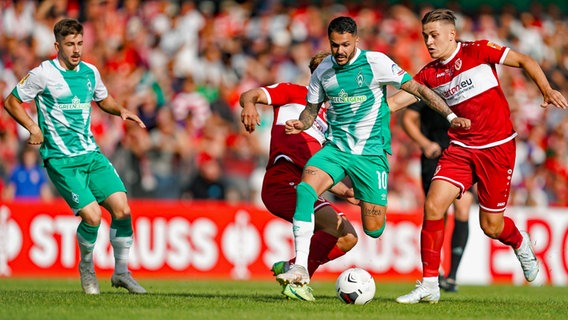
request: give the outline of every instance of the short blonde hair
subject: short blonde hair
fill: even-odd
[[[309,65],[310,72],[313,73],[318,66],[326,57],[330,55],[330,52],[319,52],[311,58]]]
[[[450,23],[455,26],[456,21],[456,17],[452,10],[446,9],[436,9],[434,10],[429,12],[425,14],[422,20],[422,25],[433,22],[437,21],[441,21],[445,22]]]

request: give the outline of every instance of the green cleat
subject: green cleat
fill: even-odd
[[[282,294],[291,299],[306,301],[312,302],[316,301],[313,295],[313,289],[306,285],[287,284],[283,286]]]
[[[271,270],[273,272],[273,276],[276,276],[280,274],[284,273],[288,271],[290,267],[290,265],[288,261],[278,261],[273,264]]]

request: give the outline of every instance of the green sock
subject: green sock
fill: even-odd
[[[116,236],[119,237],[129,237],[133,235],[132,223],[131,218],[129,215],[127,218],[123,219],[112,219],[110,228],[116,230]]]
[[[294,215],[294,219],[300,221],[309,222],[313,221],[314,209],[314,205],[316,200],[318,196],[313,188],[308,184],[304,182],[299,183],[296,188],[297,196],[297,200],[296,207]]]
[[[92,255],[97,237],[99,226],[94,226],[90,225],[83,221],[81,221],[78,226],[76,231],[77,239],[80,251],[81,261],[85,263],[92,263]]]

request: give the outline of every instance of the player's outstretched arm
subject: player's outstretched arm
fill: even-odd
[[[12,94],[9,94],[5,101],[5,108],[12,118],[13,118],[21,125],[29,131],[30,135],[28,142],[29,144],[36,145],[42,144],[44,140],[43,134],[40,128],[34,121],[27,113],[23,107],[21,102],[17,97]]]
[[[503,63],[505,65],[513,67],[522,68],[536,84],[543,96],[543,102],[540,106],[544,108],[551,104],[558,108],[565,109],[568,107],[568,103],[566,99],[559,91],[552,89],[547,78],[539,64],[535,60],[528,56],[510,49]]]
[[[260,125],[260,117],[255,105],[259,103],[267,105],[268,104],[268,100],[264,91],[260,88],[255,88],[245,92],[240,95],[239,101],[242,108],[241,115],[241,120],[247,132],[251,133],[255,131],[256,125]]]
[[[396,112],[405,108],[413,103],[415,103],[418,101],[418,97],[403,90],[399,90],[399,91],[392,95],[387,99],[387,103],[391,112],[392,113]]]
[[[112,96],[108,95],[105,99],[97,102],[98,106],[104,111],[110,114],[116,115],[120,116],[123,120],[129,119],[136,122],[140,127],[145,128],[146,126],[142,121],[135,113],[120,105],[116,101]]]
[[[405,82],[401,87],[401,89],[422,99],[428,106],[442,115],[449,121],[452,128],[458,128],[468,130],[471,126],[471,122],[469,119],[458,117],[454,114],[444,100],[428,87],[412,79],[412,80]]]
[[[323,102],[317,104],[313,104],[308,102],[305,108],[301,113],[298,120],[290,120],[286,121],[285,132],[288,134],[296,134],[301,132],[311,127],[313,124],[318,114],[320,108]]]

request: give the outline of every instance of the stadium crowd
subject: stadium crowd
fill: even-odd
[[[309,78],[308,61],[313,54],[328,49],[326,25],[333,16],[351,15],[359,24],[360,48],[385,52],[412,75],[431,60],[422,42],[420,18],[429,7],[422,5],[389,5],[384,1],[365,1],[365,5],[335,1],[268,1],[79,0],[0,1],[0,91],[5,98],[26,72],[44,60],[54,57],[52,28],[55,22],[65,16],[79,19],[85,26],[83,60],[98,66],[106,85],[117,100],[138,113],[147,126],[146,130],[105,113],[96,107],[92,110],[92,130],[102,150],[112,161],[133,198],[184,199],[223,199],[229,201],[250,201],[260,205],[259,192],[268,154],[268,143],[272,112],[266,109],[262,113],[262,124],[254,134],[247,133],[240,121],[239,94],[251,88],[279,82],[307,83]],[[498,71],[509,102],[518,136],[516,170],[512,180],[512,194],[510,205],[568,207],[568,117],[561,110],[540,108],[540,96],[535,85],[516,68],[501,67]],[[447,5],[458,14],[459,38],[463,40],[487,39],[531,56],[541,64],[555,89],[568,96],[568,18],[558,6],[533,4],[529,10],[518,12],[514,5],[505,5],[500,11],[481,5],[477,11],[464,13],[454,1]],[[22,191],[35,184],[48,183],[38,159],[26,167],[22,158],[26,147],[27,131],[20,128],[3,109],[0,113],[0,187],[3,200],[36,197],[47,201],[57,196],[36,185],[34,195]],[[389,209],[399,211],[421,208],[423,196],[420,186],[420,150],[406,135],[399,124],[400,114],[392,114],[393,150],[389,191]],[[37,113],[32,103],[27,106],[29,114]]]

